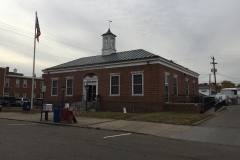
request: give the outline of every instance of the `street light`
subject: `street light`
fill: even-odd
[[[88,95],[89,85],[86,83],[85,87],[86,91],[86,110],[87,112],[87,107]]]
[[[61,87],[62,93],[62,109],[63,107],[64,94],[65,89],[66,89],[64,85]]]

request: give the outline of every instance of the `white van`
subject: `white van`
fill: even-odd
[[[27,98],[16,98],[15,101],[17,106],[22,106],[24,102],[28,102],[31,101]]]
[[[234,99],[238,101],[235,103],[240,104],[240,88],[225,88],[221,90],[221,93],[224,94],[231,99]]]

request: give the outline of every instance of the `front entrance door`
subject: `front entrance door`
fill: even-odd
[[[96,95],[96,85],[89,85],[88,96],[88,100],[89,102],[94,101],[95,101]]]
[[[86,100],[90,102],[96,100],[96,96],[98,95],[98,78],[95,74],[91,73],[87,74],[83,79],[83,101],[87,101]]]

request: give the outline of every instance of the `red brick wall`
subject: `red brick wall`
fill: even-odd
[[[9,83],[9,87],[5,87],[5,93],[9,93],[9,96],[15,96],[14,93],[18,93],[19,95],[19,97],[23,97],[23,93],[26,93],[26,97],[30,99],[31,99],[32,87],[32,78],[24,77],[15,77],[5,76],[10,80]],[[40,98],[41,91],[40,84],[41,86],[41,81],[45,81],[42,79],[35,79],[36,83],[36,88],[34,88],[34,92],[36,96],[36,98]],[[24,80],[27,80],[27,87],[25,88],[24,89],[23,84]],[[18,79],[20,80],[19,87],[16,87],[16,79]]]
[[[3,94],[4,84],[4,80],[5,70],[7,69],[3,68],[0,68],[0,96],[1,98]]]
[[[173,94],[173,76],[174,74],[178,75],[178,84],[179,94],[185,95],[185,78],[189,78],[189,92],[191,96],[193,92],[192,83],[194,79],[196,82],[196,92],[198,95],[198,84],[198,79],[193,77],[189,75],[185,75],[181,72],[175,70],[158,64],[150,64],[148,65],[135,66],[127,67],[123,67],[106,69],[90,70],[85,71],[71,72],[55,74],[43,74],[44,82],[47,87],[47,90],[45,94],[45,103],[50,102],[56,102],[60,103],[62,100],[62,95],[61,86],[65,85],[66,81],[65,77],[74,77],[73,82],[73,95],[75,96],[69,97],[64,96],[64,100],[70,103],[74,101],[81,101],[82,97],[83,78],[89,73],[95,74],[98,78],[98,95],[100,95],[101,107],[102,110],[109,110],[111,106],[127,107],[127,110],[132,111],[132,107],[143,107],[149,111],[161,111],[165,102],[165,72],[170,72],[170,94]],[[130,73],[136,71],[143,71],[144,81],[144,96],[132,96],[132,73]],[[120,73],[120,96],[110,96],[110,73]],[[51,78],[58,78],[58,96],[51,97]]]

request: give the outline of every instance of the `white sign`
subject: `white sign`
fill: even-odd
[[[46,111],[52,111],[52,104],[44,104],[43,106],[43,110]]]

